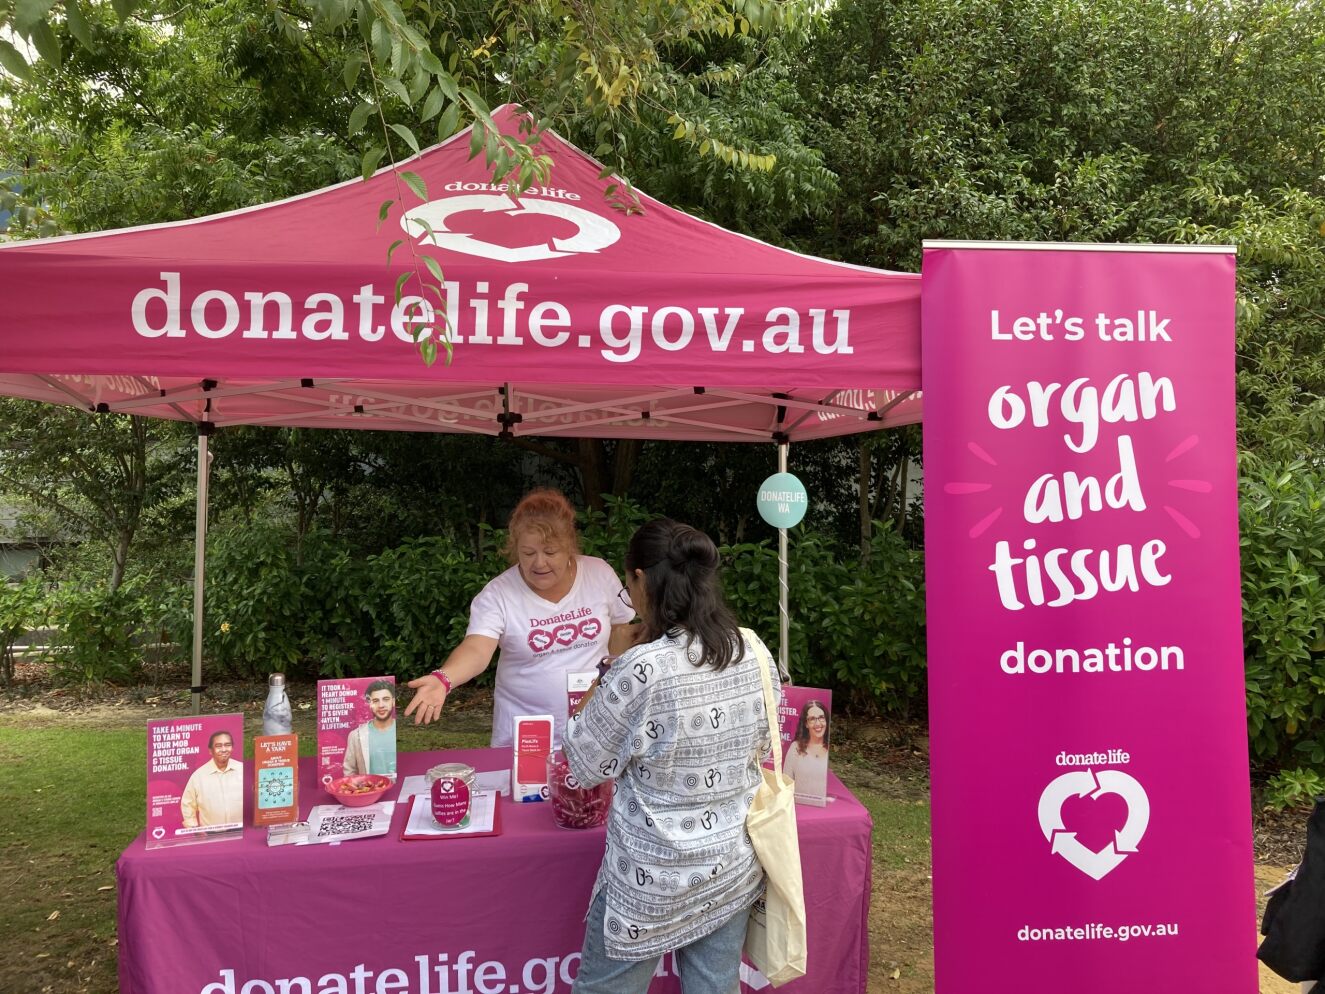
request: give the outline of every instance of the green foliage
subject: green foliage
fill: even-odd
[[[70,684],[93,683],[126,683],[136,678],[141,668],[143,642],[152,629],[153,604],[141,584],[128,581],[118,588],[65,585],[53,596],[51,618],[60,628],[63,647],[52,656],[53,671],[57,681]]]
[[[14,647],[18,639],[24,636],[28,631],[44,624],[48,609],[46,594],[38,576],[31,573],[20,582],[15,584],[0,583],[0,683],[8,684],[13,680],[15,668]]]
[[[1316,183],[1316,191],[1277,188],[1259,196],[1249,191],[1227,192],[1221,187],[1225,179],[1213,174],[1195,184],[1190,195],[1196,213],[1210,220],[1205,226],[1191,222],[1178,232],[1184,240],[1237,244],[1238,248],[1237,394],[1239,447],[1259,459],[1288,463],[1298,458],[1319,464],[1325,450],[1325,179]]]
[[[97,541],[109,556],[108,586],[115,589],[126,575],[132,550],[141,530],[173,531],[172,513],[187,479],[187,456],[190,452],[185,429],[181,425],[125,415],[90,415],[72,408],[53,407],[23,400],[0,399],[0,489],[53,517],[60,533]]]
[[[301,547],[288,529],[270,523],[214,531],[209,537],[205,598],[204,659],[236,675],[252,678],[273,670],[300,671],[314,657],[334,674],[344,670],[350,655],[361,647],[356,616],[362,567],[351,559],[344,546],[319,531],[308,535]],[[172,623],[172,635],[189,647],[192,641],[191,599]]]
[[[281,15],[267,5],[235,0],[182,7],[149,6],[152,19],[122,21],[104,6],[89,8],[92,47],[69,43],[70,54],[59,72],[45,62],[33,66],[30,86],[0,80],[8,100],[0,133],[0,157],[11,165],[31,163],[9,198],[20,210],[16,227],[19,234],[47,234],[54,230],[82,231],[195,217],[286,196],[353,176],[358,154],[331,138],[352,103],[341,88],[328,89],[324,67],[344,45],[326,34],[292,40],[275,24]]]
[[[624,559],[629,539],[640,526],[655,516],[635,502],[628,499],[605,496],[605,510],[601,512],[590,510],[580,515],[582,529],[580,539],[582,554],[601,558],[620,573],[624,573]]]
[[[890,522],[875,523],[868,565],[852,572],[852,580],[824,602],[821,613],[822,623],[834,638],[838,654],[832,662],[831,685],[849,688],[862,699],[873,701],[880,710],[892,713],[911,713],[922,709],[927,695],[927,659],[923,552],[898,535]]]
[[[463,638],[468,625],[468,605],[486,583],[509,565],[493,549],[479,559],[449,540],[435,537],[410,540],[369,559],[365,567],[369,577],[362,606],[370,623],[370,639],[376,671],[392,673],[409,679],[439,667],[447,655]]]
[[[1279,809],[1310,807],[1315,799],[1325,794],[1325,776],[1313,769],[1297,768],[1283,770],[1273,776],[1266,786],[1262,794],[1262,801],[1266,806]]]
[[[888,523],[876,523],[870,558],[865,566],[843,558],[839,547],[799,528],[793,532],[788,569],[789,597],[791,607],[789,663],[793,679],[803,685],[833,687],[845,704],[895,714],[913,714],[924,709],[926,670],[922,553],[909,547]],[[724,589],[739,619],[774,644],[778,634],[778,568],[776,547],[767,543],[748,543],[723,547]]]
[[[784,197],[831,188],[831,178],[796,135],[792,115],[738,109],[785,105],[766,97],[775,88],[791,93],[784,74],[760,78],[764,66],[789,64],[773,41],[801,39],[817,4],[796,0],[650,0],[641,4],[496,1],[486,5],[378,3],[373,0],[313,0],[287,8],[250,0],[224,0],[200,6],[116,0],[113,10],[69,0],[24,0],[0,7],[0,35],[13,31],[30,41],[40,58],[30,66],[8,41],[0,41],[0,91],[12,104],[0,159],[32,165],[5,198],[22,233],[48,233],[63,226],[78,230],[200,214],[269,199],[299,161],[304,190],[359,173],[368,178],[384,162],[398,174],[396,203],[427,196],[396,163],[471,124],[470,154],[517,190],[548,179],[552,160],[539,147],[539,128],[593,128],[597,155],[622,174],[638,162],[631,131],[672,141],[692,156],[717,162],[729,188],[756,190],[747,177],[770,174],[781,157],[800,164],[780,180]],[[489,106],[515,96],[536,115],[538,128],[518,138],[497,133]],[[437,272],[409,241],[409,269],[422,285],[438,289]],[[130,196],[108,183],[120,149],[127,149],[127,173],[140,179]],[[611,199],[627,213],[639,209],[628,183],[617,182]],[[428,365],[437,357],[437,343],[430,338],[419,343]]]
[[[1317,770],[1325,770],[1325,474],[1320,465],[1261,463],[1249,458],[1244,459],[1240,510],[1248,719],[1253,758],[1260,762],[1290,766],[1307,759]]]
[[[470,600],[486,581],[506,566],[491,555],[476,561],[471,552],[442,537],[409,540],[376,556],[355,556],[348,542],[322,531],[312,532],[299,545],[289,530],[272,524],[223,529],[212,534],[207,571],[205,661],[232,675],[253,679],[273,670],[323,677],[387,673],[409,678],[437,666],[464,634]],[[182,642],[191,642],[191,605],[181,604],[171,629]]]
[[[268,524],[218,529],[211,536],[208,565],[205,663],[212,678],[219,672],[253,680],[276,668],[311,678],[389,673],[406,680],[437,667],[466,633],[469,603],[487,582],[509,566],[501,555],[505,534],[485,527],[480,554],[451,536],[412,538],[374,555],[355,555],[347,541],[317,530],[306,537],[299,557],[290,529]],[[886,524],[878,524],[868,568],[844,559],[839,547],[808,531],[794,534],[790,564],[791,668],[798,683],[836,688],[844,703],[891,713],[914,713],[924,707],[923,560]],[[775,548],[764,542],[722,546],[725,591],[740,620],[775,644],[777,636],[777,557]],[[581,550],[621,569],[629,536],[652,515],[632,501],[608,499],[606,510],[582,515]],[[185,588],[177,588],[170,636],[187,644],[191,631],[191,602]]]
[[[1325,79],[1325,8],[1318,4],[1263,3],[1258,0],[984,0],[849,0],[835,5],[801,62],[798,83],[816,118],[810,141],[825,151],[825,164],[842,178],[842,194],[833,206],[833,221],[808,237],[839,257],[896,268],[918,269],[923,238],[1133,241],[1172,241],[1175,221],[1202,216],[1188,192],[1217,175],[1221,189],[1265,194],[1277,186],[1319,190]]]

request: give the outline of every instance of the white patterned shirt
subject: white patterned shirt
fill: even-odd
[[[563,746],[572,773],[587,787],[615,777],[617,784],[608,823],[606,853],[592,893],[605,892],[604,939],[607,956],[623,960],[644,960],[684,946],[714,931],[736,914],[744,914],[763,891],[764,875],[744,826],[760,778],[759,765],[771,748],[758,661],[753,645],[745,641],[741,658],[721,672],[693,665],[701,654],[699,642],[688,645],[686,633],[675,632],[627,651],[617,659],[579,715],[571,719]],[[781,683],[769,661],[775,701]]]

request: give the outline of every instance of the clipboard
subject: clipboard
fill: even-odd
[[[483,792],[479,795],[492,800],[492,823],[490,828],[442,829],[433,822],[431,812],[431,799],[427,793],[414,796],[399,837],[401,841],[428,841],[442,839],[457,839],[487,837],[501,835],[501,794],[495,791]],[[428,826],[428,830],[422,831],[417,830],[420,824]],[[411,830],[412,824],[416,830]]]

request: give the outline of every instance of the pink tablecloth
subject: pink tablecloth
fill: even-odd
[[[502,835],[488,838],[399,841],[408,805],[398,805],[390,835],[336,845],[266,847],[264,830],[247,829],[243,841],[146,851],[142,835],[125,850],[117,863],[120,994],[566,994],[577,969],[589,893],[604,850],[604,829],[577,831],[555,828],[547,804],[513,804],[502,798]],[[872,821],[863,806],[830,774],[830,793],[837,799],[824,808],[798,808],[809,927],[809,974],[779,990],[795,994],[862,994],[866,988]],[[441,760],[470,762],[478,771],[503,769],[511,759],[504,749],[400,754],[400,775],[418,774]],[[315,785],[311,759],[301,766],[301,808],[330,801]],[[650,994],[678,991],[671,956],[664,958]],[[767,982],[743,968],[743,990],[758,990]]]

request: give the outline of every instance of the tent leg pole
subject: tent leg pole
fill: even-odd
[[[779,592],[779,671],[785,681],[789,682],[789,594],[788,571],[788,537],[786,528],[778,528]],[[781,442],[777,446],[778,472],[784,473],[788,472],[789,443]]]
[[[192,657],[191,713],[196,716],[201,714],[202,693],[202,669],[204,610],[205,564],[210,453],[208,443],[212,425],[205,423],[199,425],[197,448],[197,475],[195,521],[195,544]]]

